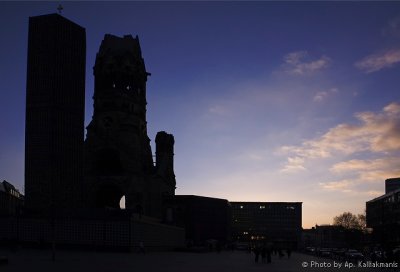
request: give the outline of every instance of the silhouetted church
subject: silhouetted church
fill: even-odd
[[[92,120],[87,128],[87,137],[84,143],[84,121],[85,65],[86,52],[85,29],[57,14],[30,17],[29,25],[27,83],[25,181],[27,209],[34,213],[47,213],[56,209],[58,213],[80,208],[89,209],[119,208],[120,199],[125,195],[126,208],[141,214],[162,219],[166,213],[164,202],[174,195],[176,182],[173,167],[173,156],[174,136],[165,132],[159,132],[156,137],[156,161],[154,165],[150,141],[147,132],[146,109],[146,83],[148,75],[142,56],[138,37],[133,38],[130,34],[122,38],[107,34],[101,44],[93,70],[95,80],[93,102],[94,110]]]
[[[107,34],[101,44],[94,68],[95,85],[94,96],[94,111],[92,120],[87,128],[87,137],[85,143],[86,178],[88,193],[88,206],[96,208],[108,207],[119,208],[120,198],[125,195],[125,208],[154,217],[161,218],[165,214],[163,208],[163,201],[174,195],[176,182],[173,167],[173,153],[174,137],[166,132],[159,132],[156,137],[156,161],[154,166],[151,149],[150,140],[147,134],[146,107],[146,81],[149,74],[146,70],[142,56],[138,37],[133,38],[130,34],[122,38]]]
[[[156,134],[156,161],[154,162],[147,130],[146,111],[146,81],[149,74],[146,70],[138,39],[128,35],[121,38],[106,34],[101,44],[93,70],[95,79],[93,100],[94,112],[84,140],[85,69],[86,49],[85,29],[58,14],[29,17],[28,57],[26,94],[25,175],[25,199],[24,212],[13,217],[0,217],[0,240],[10,240],[34,245],[38,243],[55,243],[63,245],[133,251],[143,241],[148,248],[169,249],[184,245],[184,228],[173,226],[172,206],[176,183],[173,167],[174,136],[163,131]],[[124,195],[126,210],[120,210],[119,203]]]

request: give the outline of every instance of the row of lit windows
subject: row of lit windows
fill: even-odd
[[[292,210],[296,210],[296,207],[291,205],[285,206],[272,206],[270,205],[266,206],[267,205],[252,206],[254,205],[250,206],[241,205],[240,204],[239,209],[243,209],[250,210],[260,209],[260,210],[268,208],[269,209],[274,209],[278,210],[285,209]],[[233,206],[233,209],[237,209],[237,207]]]

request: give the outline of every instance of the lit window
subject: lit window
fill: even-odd
[[[265,209],[265,206],[261,206],[258,208],[262,209]]]
[[[240,206],[240,209],[243,209],[243,206]]]

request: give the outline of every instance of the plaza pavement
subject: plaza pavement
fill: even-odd
[[[272,256],[272,264],[254,263],[254,255],[241,251],[230,252],[226,251],[219,253],[214,252],[206,253],[159,252],[151,252],[144,255],[135,253],[118,253],[102,252],[70,251],[60,250],[56,251],[56,259],[53,263],[50,250],[36,250],[20,249],[13,252],[0,249],[0,255],[6,255],[9,259],[9,265],[0,265],[0,272],[26,272],[35,271],[46,272],[50,271],[61,272],[128,272],[126,271],[139,272],[143,271],[150,272],[156,271],[165,272],[212,272],[216,271],[239,272],[268,271],[286,272],[297,271],[307,272],[322,271],[349,271],[353,272],[366,271],[373,272],[382,270],[375,268],[369,268],[365,269],[353,268],[351,269],[343,267],[340,269],[333,267],[333,260],[316,258],[317,257],[294,252],[289,260],[287,257],[280,259],[276,256]],[[317,262],[320,267],[310,267],[312,261]],[[331,264],[331,268],[323,267],[325,261],[325,265]],[[307,262],[307,268],[302,267]],[[391,271],[400,271],[399,267],[398,269]]]

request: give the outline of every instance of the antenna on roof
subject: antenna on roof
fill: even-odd
[[[60,3],[59,6],[57,8],[59,14],[61,14],[63,9],[62,5]]]

